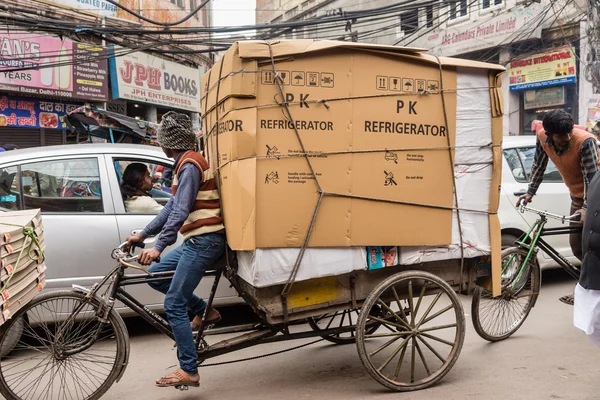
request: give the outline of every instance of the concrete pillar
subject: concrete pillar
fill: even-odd
[[[573,117],[578,120],[578,124],[584,126],[586,125],[588,106],[588,101],[594,93],[593,83],[586,80],[585,73],[585,63],[587,62],[590,51],[590,44],[587,37],[586,29],[588,22],[583,20],[580,24],[580,33],[581,37],[580,44],[580,63],[578,80],[579,92],[579,108],[578,116]]]
[[[518,135],[520,130],[520,97],[518,93],[510,92],[509,87],[509,78],[507,73],[502,76],[502,90],[504,98],[503,135]],[[507,66],[512,56],[512,52],[507,48],[500,49],[499,60],[499,64]]]
[[[157,110],[156,106],[150,105],[146,105],[146,111],[145,120],[148,122],[157,123]]]

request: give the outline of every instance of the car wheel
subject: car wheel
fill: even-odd
[[[22,335],[24,328],[24,320],[21,316],[15,323],[11,325],[10,330],[7,332],[2,331],[0,335],[7,335],[7,339],[2,343],[0,350],[0,357],[4,357],[8,355],[13,349],[19,341]]]
[[[507,248],[512,247],[514,246],[516,241],[520,238],[516,236],[511,234],[502,234],[501,239],[501,247],[503,251]]]

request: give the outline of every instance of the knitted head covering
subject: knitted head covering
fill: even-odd
[[[185,151],[190,150],[197,150],[197,144],[195,135],[192,130],[192,125],[190,117],[187,115],[171,111],[164,115],[157,133],[157,139],[160,146],[167,149],[176,150],[181,150]]]

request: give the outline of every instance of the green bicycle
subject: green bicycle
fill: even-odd
[[[521,204],[520,211],[537,213],[539,217],[528,232],[515,242],[513,246],[502,251],[502,291],[500,296],[492,297],[492,292],[479,286],[474,290],[471,314],[475,329],[482,338],[492,342],[503,340],[509,337],[519,329],[535,305],[540,290],[541,278],[541,273],[537,258],[539,248],[543,251],[571,275],[574,279],[579,280],[580,269],[559,253],[541,237],[546,236],[563,235],[581,231],[582,226],[568,226],[553,228],[545,228],[549,218],[559,220],[563,223],[579,220],[580,214],[576,213],[568,217],[562,216],[531,208]]]

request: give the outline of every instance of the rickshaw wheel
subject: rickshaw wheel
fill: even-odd
[[[353,326],[357,323],[360,314],[359,309],[348,309],[332,313],[324,314],[320,316],[310,317],[307,321],[309,325],[315,332],[330,329]],[[354,330],[332,335],[322,335],[322,338],[330,342],[337,344],[351,344],[356,342],[356,334]],[[367,333],[373,333],[380,327],[380,323],[372,321],[369,321],[367,328]],[[382,316],[383,310],[381,306],[372,310],[378,316]]]
[[[471,306],[471,314],[474,327],[479,336],[491,342],[501,341],[513,335],[523,324],[537,300],[540,290],[541,279],[540,268],[535,255],[530,256],[527,250],[517,247],[512,247],[502,251],[502,267],[501,296],[493,297],[490,290],[477,286],[474,291]]]
[[[406,271],[392,276],[379,284],[365,300],[357,325],[357,348],[361,361],[371,376],[381,384],[392,390],[401,391],[411,391],[424,389],[435,384],[447,374],[458,359],[464,340],[466,326],[463,308],[459,298],[447,283],[435,275],[421,271]],[[388,313],[380,319],[369,315],[374,306],[380,306]],[[373,320],[381,324],[378,330],[370,333],[365,330],[368,320]],[[401,301],[407,299],[410,313],[407,315]]]

